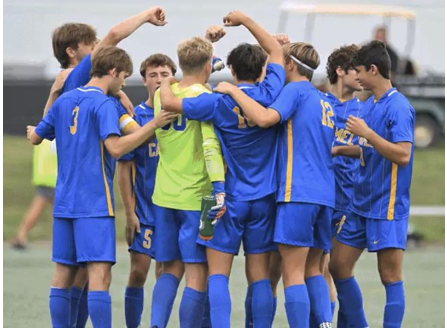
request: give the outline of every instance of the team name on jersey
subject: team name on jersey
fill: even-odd
[[[348,145],[353,145],[352,141],[355,135],[349,131],[343,128],[338,128],[336,127],[335,135],[337,139],[336,138],[337,142]]]

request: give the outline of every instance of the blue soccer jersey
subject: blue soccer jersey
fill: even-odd
[[[116,107],[112,100],[104,94],[100,88],[94,87],[80,87],[59,97],[35,129],[36,134],[43,138],[51,140],[57,139],[58,173],[53,213],[55,217],[70,218],[114,216],[113,181],[113,170],[115,162],[105,147],[104,142],[110,135],[121,135],[118,124],[118,115]]]
[[[279,130],[278,144],[279,144],[278,164],[279,179],[278,202],[302,202],[335,207],[335,182],[331,150],[334,137],[335,125],[334,113],[327,97],[307,81],[288,83],[284,88],[276,100],[270,107],[280,114],[282,124]]]
[[[129,153],[120,158],[120,160],[129,161],[133,160],[135,165],[132,169],[132,178],[131,176],[135,205],[135,212],[141,223],[145,225],[154,225],[155,211],[152,201],[152,195],[154,190],[156,170],[158,162],[158,151],[157,140],[155,139],[148,144],[146,142]],[[143,126],[154,118],[154,109],[148,106],[143,101],[141,104],[135,107],[135,118],[136,122]]]
[[[277,126],[266,129],[253,125],[246,119],[242,110],[238,105],[229,95],[213,94],[203,94],[195,98],[183,98],[183,106],[184,116],[189,119],[203,121],[211,121],[216,128],[216,134],[220,141],[224,159],[227,165],[225,180],[225,187],[227,195],[239,201],[247,201],[259,199],[276,191],[277,187],[277,181],[275,167],[277,152]],[[254,85],[246,84],[238,85],[247,95],[264,106],[269,106],[279,94],[285,83],[285,72],[282,66],[275,64],[268,64],[266,78],[261,82]]]
[[[352,210],[362,216],[375,219],[404,219],[409,216],[410,200],[410,190],[413,162],[413,148],[409,164],[404,168],[386,159],[375,150],[365,138],[360,138],[359,143],[362,149],[364,165],[360,165],[358,178],[354,186],[354,196],[352,202]],[[377,101],[372,97],[366,101],[364,111],[364,119],[370,128],[383,138],[392,143],[407,142],[414,143],[414,135],[415,113],[407,98],[398,92],[395,88],[391,88]]]
[[[351,201],[354,181],[356,177],[357,168],[359,164],[359,160],[354,158],[339,156],[333,159],[334,163],[335,183],[335,210],[346,212]],[[335,136],[333,146],[343,146],[358,145],[358,137],[346,130],[346,122],[350,114],[360,118],[363,104],[357,97],[347,101],[340,100],[331,93],[327,93],[326,95],[329,99],[335,114]]]

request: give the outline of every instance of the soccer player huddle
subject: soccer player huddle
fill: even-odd
[[[331,327],[336,297],[339,302],[338,327],[368,327],[360,289],[354,277],[354,267],[364,249],[377,253],[379,274],[386,291],[383,327],[401,327],[405,308],[402,268],[409,214],[409,194],[413,159],[414,111],[407,99],[392,86],[389,78],[390,59],[383,43],[374,41],[360,48],[354,45],[340,47],[330,55],[326,68],[330,86],[328,93],[321,93],[310,82],[321,60],[312,44],[289,41],[286,35],[271,35],[244,13],[235,10],[224,17],[224,26],[245,26],[259,44],[242,43],[229,52],[227,61],[234,83],[222,82],[215,86],[207,84],[215,63],[212,44],[226,35],[222,26],[210,26],[204,38],[196,37],[181,42],[177,48],[178,62],[183,74],[179,82],[174,77],[178,66],[165,54],[152,54],[140,65],[140,73],[148,94],[148,99],[134,108],[121,88],[134,69],[130,56],[116,45],[147,22],[160,27],[167,23],[164,9],[155,6],[114,26],[100,42],[93,27],[83,24],[64,24],[53,32],[53,51],[64,70],[59,74],[51,90],[44,117],[37,127],[27,126],[28,140],[37,145],[44,139],[57,140],[58,172],[54,209],[52,260],[56,263],[49,299],[52,327],[84,327],[89,315],[94,327],[111,327],[111,269],[116,260],[113,183],[116,159],[118,163],[118,183],[126,214],[126,240],[129,246],[130,272],[125,294],[126,327],[140,327],[144,301],[144,286],[152,259],[156,260],[156,283],[152,292],[151,327],[167,327],[180,280],[185,277],[186,284],[180,304],[180,327],[230,327],[231,307],[229,280],[233,261],[243,242],[248,286],[245,305],[247,327],[272,327],[276,310],[277,283],[283,277],[286,313],[290,327]],[[374,95],[363,104],[354,94],[363,88]],[[213,234],[201,234],[207,224]],[[211,199],[211,209],[203,207]]]

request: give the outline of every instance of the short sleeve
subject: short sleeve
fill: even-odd
[[[184,115],[187,119],[201,121],[211,121],[215,115],[215,108],[219,98],[224,96],[219,94],[203,93],[197,97],[189,98],[185,98],[182,100],[182,104]]]
[[[42,138],[44,138],[48,140],[53,140],[55,137],[55,117],[54,117],[56,109],[59,103],[60,102],[56,101],[45,116],[40,122],[35,129],[35,133]]]
[[[90,73],[92,65],[91,62],[91,54],[85,56],[82,60],[73,70],[68,76],[64,84],[61,94],[67,92],[84,85],[87,84],[90,79]]]
[[[275,102],[268,107],[275,110],[280,114],[281,118],[280,123],[284,122],[288,120],[294,113],[299,104],[300,100],[300,92],[298,88],[292,83],[290,83],[284,87]]]
[[[96,121],[97,127],[101,138],[104,142],[110,135],[116,135],[121,136],[119,125],[119,120],[117,111],[116,106],[112,100],[108,99],[100,105],[96,112]]]
[[[280,93],[284,86],[286,78],[285,70],[280,64],[271,63],[267,65],[266,71],[266,75],[265,79],[254,88],[243,89],[246,94],[251,98],[255,100],[263,106],[266,107],[270,106],[273,103]]]
[[[391,134],[391,142],[395,143],[402,142],[409,142],[414,143],[414,111],[409,104],[406,104],[402,102],[393,102],[389,108],[390,112],[390,116],[387,124]]]
[[[118,161],[129,161],[133,160],[135,156],[134,151],[132,151],[128,153],[119,158]]]

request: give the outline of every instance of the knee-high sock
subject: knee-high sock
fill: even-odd
[[[125,316],[126,324],[127,328],[138,328],[141,323],[141,318],[143,310],[144,304],[144,291],[143,287],[126,287],[125,294]]]
[[[398,282],[387,284],[385,285],[386,293],[386,303],[384,313],[383,328],[400,328],[402,323],[405,311],[405,299],[403,281],[398,281]]]
[[[359,328],[364,328],[368,326],[363,308],[363,301],[361,292],[358,284],[354,277],[350,277],[350,278],[338,280],[334,280],[337,290],[338,297],[340,306],[340,309],[345,316],[346,320],[350,327]]]
[[[252,301],[253,327],[256,328],[267,328],[271,326],[273,315],[273,294],[271,286],[271,283],[269,279],[266,279],[257,281],[252,284],[252,288],[253,292]]]
[[[58,288],[51,287],[50,291],[49,300],[49,307],[52,325],[53,328],[66,328],[70,325],[69,321],[70,315],[70,293],[68,289]]]
[[[229,288],[228,277],[224,275],[217,275],[211,275],[208,280],[209,296],[210,300],[211,320],[212,326],[215,328],[230,328],[231,302]]]
[[[212,328],[210,310],[209,297],[207,292],[206,304],[205,307],[204,316],[203,316],[201,328]]]
[[[73,285],[70,289],[70,328],[75,328],[76,326],[78,315],[78,311],[80,303],[80,300],[82,296],[83,290],[78,288],[74,286]]]
[[[179,312],[180,314],[180,328],[200,328],[202,323],[204,311],[205,311],[206,297],[206,293],[198,291],[188,287],[185,287],[183,294]]]
[[[305,284],[300,285],[296,285],[290,286],[285,289],[285,305],[287,317],[289,323],[289,327],[294,328],[309,328],[310,303],[307,289]]]
[[[253,328],[253,324],[252,305],[252,297],[253,293],[252,289],[252,285],[249,285],[247,289],[247,291],[245,301],[245,328]]]
[[[310,303],[311,312],[316,319],[318,326],[316,327],[320,327],[320,325],[325,324],[332,323],[332,316],[330,300],[329,291],[328,287],[323,275],[318,275],[306,279],[306,286],[308,291]]]
[[[277,297],[274,297],[273,300],[273,309],[271,322],[270,327],[273,327],[273,324],[276,313],[277,307]]]
[[[94,328],[111,328],[112,323],[111,304],[111,298],[108,291],[88,291],[88,305],[90,317]]]
[[[155,327],[163,328],[167,326],[177,292],[179,282],[178,278],[171,274],[165,273],[160,276],[156,283],[154,287],[152,298],[151,315],[151,327],[157,326]]]
[[[88,286],[86,286],[83,290],[78,309],[78,314],[76,324],[76,328],[85,328],[88,318],[89,315],[88,310]]]

